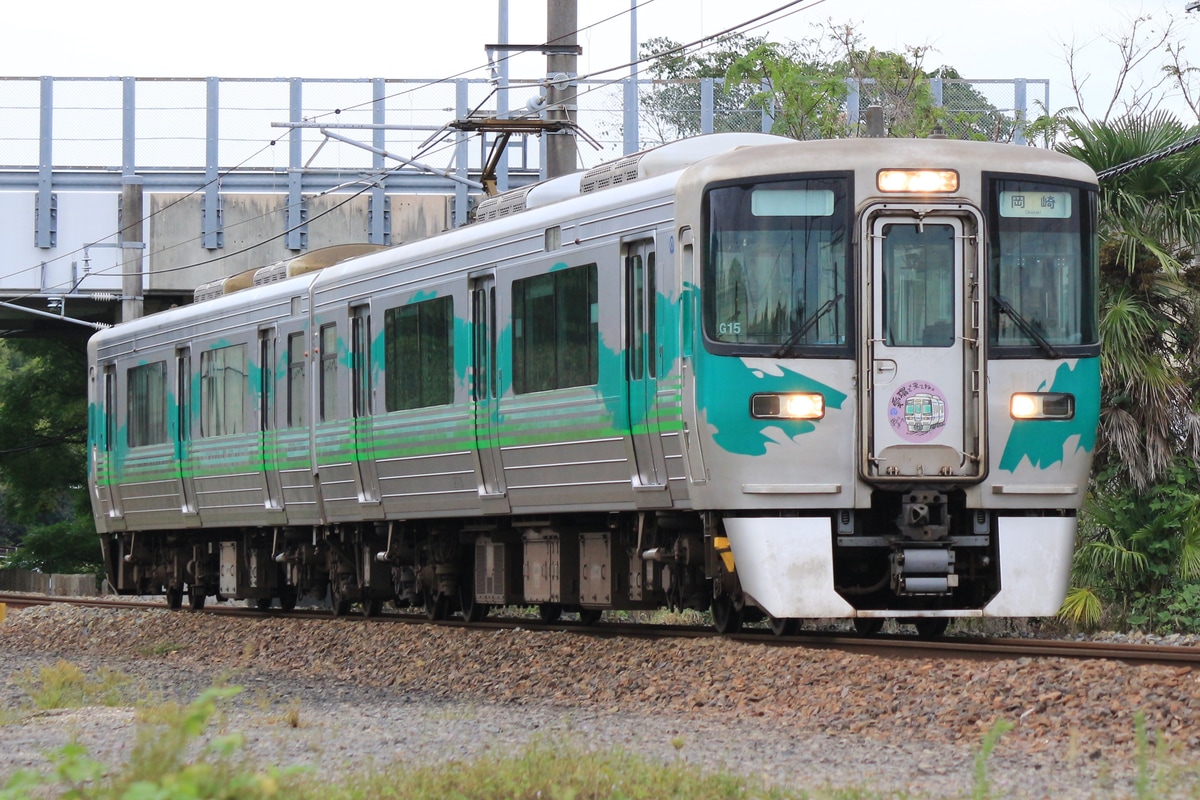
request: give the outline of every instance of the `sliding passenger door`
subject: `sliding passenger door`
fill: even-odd
[[[191,526],[200,524],[196,500],[194,481],[194,468],[191,461],[192,416],[194,408],[192,391],[191,354],[189,345],[176,349],[175,360],[176,379],[175,384],[176,408],[175,433],[175,456],[179,477],[179,493],[181,509],[185,524]]]
[[[482,508],[485,513],[503,513],[509,510],[500,447],[499,422],[500,369],[497,363],[496,281],[493,272],[471,278],[471,321],[472,325],[471,370],[471,394],[475,445],[479,468],[479,492]]]
[[[635,488],[663,488],[668,484],[658,416],[657,398],[660,365],[656,307],[657,292],[654,243],[652,239],[643,239],[624,245],[627,406],[630,436],[633,448],[634,464],[633,480]]]
[[[118,409],[117,374],[115,364],[103,365],[100,391],[103,419],[103,441],[93,442],[93,472],[97,497],[100,507],[109,520],[110,528],[119,527],[111,522],[123,518],[119,485],[120,475],[117,453]]]
[[[264,507],[268,510],[282,510],[283,502],[277,453],[279,445],[275,415],[276,397],[274,370],[276,331],[272,328],[259,330],[259,372],[257,392],[259,427],[259,447],[264,484]]]
[[[299,298],[294,298],[292,319],[278,327],[277,345],[284,351],[277,355],[282,373],[276,389],[275,465],[279,476],[288,522],[292,524],[316,524],[321,518],[316,472],[315,439],[309,430],[314,418],[315,398],[315,361],[310,361],[310,350],[314,345],[307,322],[301,311]]]
[[[380,496],[375,458],[373,427],[373,407],[370,352],[371,338],[370,309],[368,305],[354,307],[351,316],[352,363],[352,434],[354,443],[353,454],[357,467],[355,471],[359,499],[362,504],[379,504]]]

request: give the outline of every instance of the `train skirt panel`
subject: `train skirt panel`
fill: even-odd
[[[1000,592],[983,607],[983,616],[1001,617],[1051,616],[1057,613],[1065,596],[1069,580],[1077,526],[1075,517],[1021,517],[999,516],[997,537],[1000,563]]]

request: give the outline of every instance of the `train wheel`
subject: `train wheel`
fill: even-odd
[[[269,610],[272,606],[273,601],[271,597],[264,597],[255,599],[255,608],[260,611],[264,612]]]
[[[916,629],[918,638],[926,640],[937,638],[943,635],[947,629],[950,620],[947,618],[917,618],[913,622]]]
[[[382,612],[383,602],[381,599],[368,597],[362,600],[362,604],[363,615],[368,618],[378,617]]]
[[[295,587],[289,586],[282,589],[279,598],[281,609],[285,612],[290,612],[295,610],[297,604],[298,592]]]
[[[872,636],[879,633],[882,630],[885,620],[878,618],[860,618],[856,617],[853,621],[853,625],[856,633],[861,636]]]
[[[590,609],[586,608],[579,611],[580,623],[585,626],[590,626],[596,624],[601,618],[603,611],[600,609]]]
[[[538,610],[539,620],[543,623],[550,624],[559,620],[562,613],[562,608],[561,604],[553,603],[544,603],[539,605]]]
[[[478,601],[474,591],[474,587],[463,581],[460,585],[459,593],[460,609],[464,621],[471,623],[479,622],[487,616],[490,610],[489,605]]]
[[[717,632],[724,635],[737,633],[741,628],[743,620],[741,610],[736,608],[732,599],[725,593],[713,599],[711,608],[714,627]]]
[[[184,591],[182,587],[168,587],[166,591],[166,603],[169,610],[178,610],[182,608]]]
[[[189,606],[192,611],[199,611],[204,608],[206,596],[202,587],[198,587],[193,585],[189,585],[188,590]]]
[[[435,591],[427,591],[425,594],[425,610],[427,619],[431,621],[438,621],[447,619],[449,615],[449,596]]]
[[[777,636],[792,636],[798,633],[800,626],[800,620],[793,618],[781,618],[770,616],[769,621],[770,627],[773,633]]]

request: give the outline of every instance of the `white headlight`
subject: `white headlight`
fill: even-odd
[[[751,415],[756,418],[768,418],[814,420],[823,418],[825,409],[823,394],[817,393],[762,393],[751,396]]]
[[[1017,420],[1030,419],[1068,420],[1074,417],[1074,396],[1068,393],[1046,392],[1037,393],[1014,393],[1010,399],[1010,415]]]

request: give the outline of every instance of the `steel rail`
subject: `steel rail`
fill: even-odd
[[[791,636],[774,636],[768,628],[751,628],[725,638],[749,644],[835,650],[893,658],[954,658],[998,660],[1020,658],[1063,658],[1079,660],[1113,660],[1127,663],[1188,665],[1200,669],[1200,646],[1188,646],[1026,638],[949,636],[928,640],[898,634],[866,636],[806,630]],[[545,623],[533,618],[511,617],[491,617],[475,624],[456,619],[431,621],[422,613],[389,612],[376,617],[335,617],[330,610],[301,608],[288,613],[275,608],[267,611],[232,605],[209,605],[200,612],[181,610],[176,613],[201,613],[258,619],[271,618],[437,625],[448,627],[490,630],[521,629],[569,632],[604,638],[714,638],[718,636],[710,627],[702,626],[606,621],[587,626],[571,619]],[[64,604],[86,607],[131,610],[166,610],[162,601],[47,596],[43,595],[0,593],[0,602],[13,610],[39,605]]]

